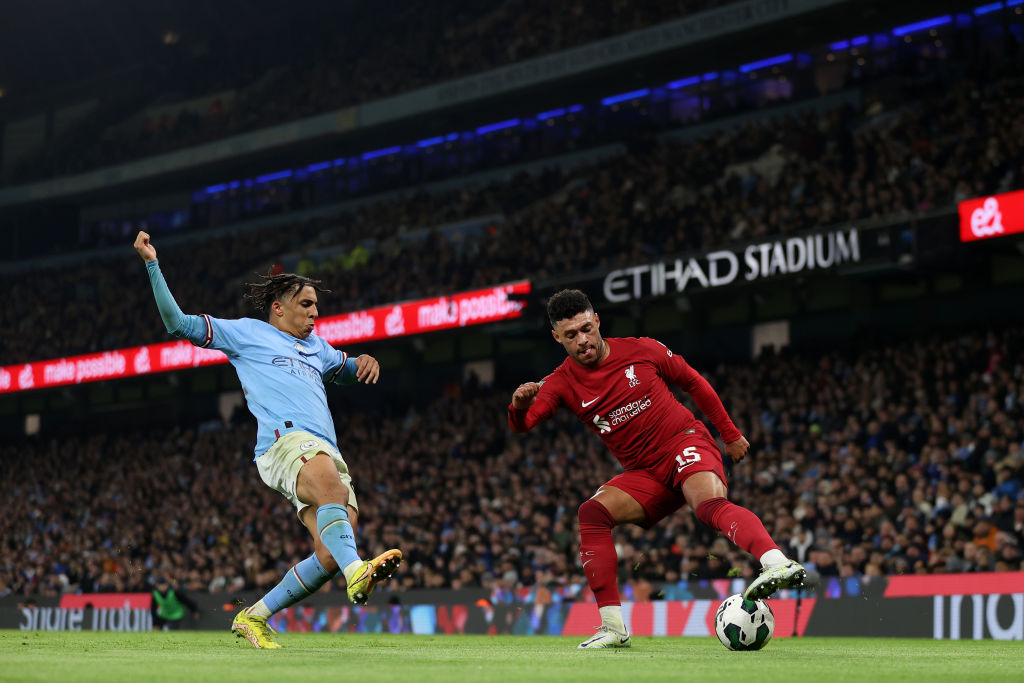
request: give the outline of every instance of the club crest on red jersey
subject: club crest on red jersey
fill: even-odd
[[[625,371],[625,374],[628,381],[628,386],[631,388],[635,387],[641,382],[636,376],[634,365],[630,365]]]

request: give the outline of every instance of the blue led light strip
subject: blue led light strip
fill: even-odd
[[[420,148],[424,148],[440,144],[444,142],[444,136],[438,136],[430,138],[421,140],[416,143],[416,146]]]
[[[670,82],[666,85],[670,89],[677,89],[694,85],[700,82],[701,80],[699,76],[694,76]]]
[[[863,35],[848,40],[844,40],[832,43],[828,46],[832,50],[842,50],[867,44],[870,40],[869,36]]]
[[[756,70],[789,62],[793,60],[793,54],[784,54],[741,65],[738,70],[742,73],[749,73]]]
[[[484,135],[488,133],[513,127],[520,125],[520,119],[515,118],[478,127],[475,132],[480,135]]]
[[[995,2],[977,7],[973,10],[974,16],[980,16],[1003,9],[1003,2]]]
[[[625,101],[627,101],[650,95],[650,88],[644,88],[637,90],[608,97],[601,99],[601,104],[605,106],[610,106]]]
[[[542,112],[536,115],[539,120],[545,120],[565,115],[567,110],[564,108],[559,108],[553,110]]]
[[[360,155],[360,158],[364,160],[368,160],[384,156],[389,156],[400,152],[402,148],[401,146],[393,146],[384,148],[367,152]]]
[[[904,36],[916,32],[947,24],[952,22],[952,15],[944,15],[946,16],[937,17],[894,28],[891,32],[896,36]]]
[[[256,181],[258,183],[264,183],[282,179],[289,178],[293,175],[293,171],[289,169],[268,174],[257,176]]]

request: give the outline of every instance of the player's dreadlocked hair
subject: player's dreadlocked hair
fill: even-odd
[[[554,294],[547,302],[547,312],[551,326],[554,328],[557,321],[569,319],[587,311],[593,311],[593,307],[587,296],[581,291],[577,289],[564,289]]]
[[[320,287],[321,281],[311,279],[301,275],[286,273],[271,275],[261,275],[262,282],[246,283],[249,290],[244,296],[257,311],[269,310],[275,300],[282,300],[286,297],[294,298],[305,286],[313,287],[315,291],[329,294],[330,290]]]

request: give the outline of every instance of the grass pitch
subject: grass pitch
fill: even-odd
[[[575,649],[580,637],[360,635],[352,634],[281,634],[282,651],[258,651],[226,632],[130,633],[90,632],[29,632],[0,630],[0,681],[233,681],[258,682],[353,680],[422,681],[529,681],[570,681],[636,683],[649,681],[754,682],[830,681],[1017,681],[1024,680],[1022,644],[1013,642],[811,638],[775,640],[760,652],[729,652],[714,639],[634,637],[631,650],[580,651]]]

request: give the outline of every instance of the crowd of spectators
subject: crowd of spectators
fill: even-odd
[[[782,548],[822,577],[872,577],[880,575],[1021,570],[1024,554],[1024,333],[1009,331],[927,337],[843,351],[767,354],[751,364],[715,366],[709,376],[752,445],[750,458],[729,468],[730,498],[757,513]],[[265,590],[276,583],[286,569],[312,551],[290,504],[262,483],[251,460],[255,431],[246,414],[228,424],[212,423],[167,431],[126,431],[73,440],[39,438],[0,445],[0,491],[8,504],[0,525],[0,595],[141,590],[156,575],[168,576],[190,591]],[[356,411],[338,415],[340,443],[354,474],[361,507],[358,536],[363,554],[400,546],[408,559],[393,583],[397,588],[581,586],[575,508],[619,468],[593,432],[565,412],[524,436],[508,430],[504,411],[511,393],[470,385],[392,416]],[[614,532],[626,594],[643,599],[657,585],[754,573],[757,564],[683,509],[653,528],[623,527]]]
[[[722,5],[736,0],[601,0],[558,3],[515,0],[492,4],[462,1],[445,3],[411,2],[386,11],[370,8],[333,17],[340,25],[307,27],[301,39],[286,52],[289,61],[252,74],[247,67],[223,81],[233,83],[232,98],[214,98],[203,112],[184,107],[174,114],[166,112],[144,119],[136,130],[123,130],[117,125],[137,112],[122,111],[118,120],[105,111],[105,118],[83,122],[65,136],[48,144],[37,157],[24,162],[13,177],[16,183],[82,171],[168,151],[373,100],[569,48]],[[200,63],[186,60],[178,69],[196,68]],[[203,69],[224,68],[203,60]]]
[[[966,81],[914,104],[890,111],[857,113],[848,107],[779,118],[760,117],[739,127],[683,142],[672,138],[635,139],[624,156],[572,168],[547,168],[477,188],[471,184],[433,195],[422,191],[331,217],[275,225],[239,236],[228,234],[202,242],[158,250],[173,291],[186,312],[207,312],[224,318],[244,315],[238,284],[278,262],[286,253],[309,255],[323,248],[364,254],[344,268],[318,266],[309,258],[305,272],[323,279],[339,298],[325,300],[324,314],[417,297],[432,296],[528,277],[537,280],[647,262],[653,257],[715,247],[728,242],[759,239],[842,222],[916,216],[970,197],[1024,187],[1024,79],[1017,77],[981,84]],[[143,270],[127,247],[123,259],[6,275],[0,280],[11,304],[0,310],[0,325],[15,332],[0,340],[0,357],[12,363],[165,340]],[[502,216],[485,230],[469,235],[431,232],[425,241],[402,241],[409,231],[490,213]]]

